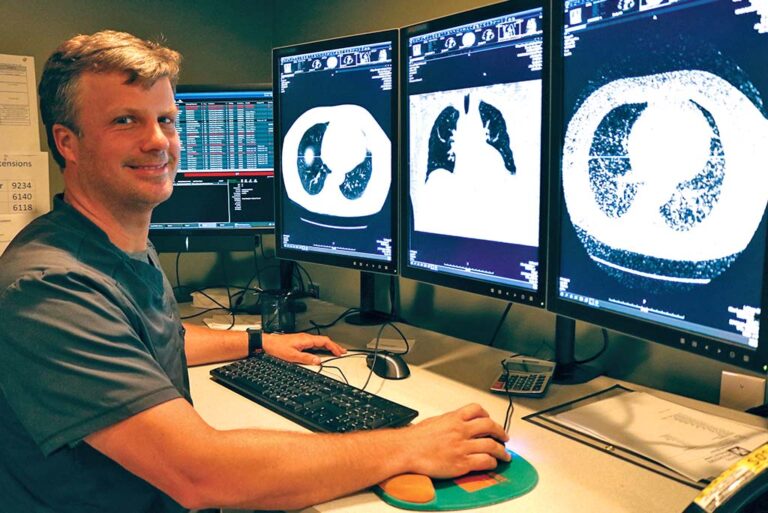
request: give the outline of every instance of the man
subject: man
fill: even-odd
[[[509,460],[501,443],[507,434],[476,404],[402,429],[333,435],[248,430],[218,431],[207,425],[191,406],[186,365],[246,357],[249,348],[246,334],[217,332],[181,324],[168,283],[146,238],[152,209],[170,196],[179,152],[173,91],[180,57],[176,52],[124,33],[106,31],[65,41],[46,63],[40,85],[41,110],[53,156],[62,168],[66,191],[55,199],[55,210],[31,223],[13,242],[0,261],[0,504],[8,512],[163,512],[205,507],[298,508],[360,490],[399,473],[413,472],[444,478],[495,466],[497,459]],[[268,353],[293,362],[316,363],[316,357],[301,351],[316,346],[340,355],[344,350],[326,337],[264,335],[262,348]]]

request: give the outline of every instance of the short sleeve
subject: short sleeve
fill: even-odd
[[[31,273],[11,284],[0,296],[0,384],[9,404],[21,423],[46,455],[63,446],[77,443],[89,434],[125,419],[150,407],[182,396],[156,359],[151,341],[144,340],[130,313],[129,302],[121,296],[119,288],[100,277],[76,272],[59,271]]]

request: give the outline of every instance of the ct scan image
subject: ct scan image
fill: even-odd
[[[282,177],[285,191],[289,199],[314,213],[341,217],[371,216],[381,210],[389,194],[392,179],[391,172],[391,141],[374,117],[364,108],[357,105],[338,105],[312,108],[301,115],[287,131],[283,145]]]
[[[470,88],[410,96],[410,195],[415,230],[424,232],[538,247],[540,178],[541,100],[541,80]]]
[[[744,91],[756,91],[752,84],[735,84],[709,71],[687,69],[612,80],[596,89],[581,102],[567,125],[563,150],[562,183],[567,212],[586,251],[601,268],[625,284],[653,282],[685,288],[705,284],[724,272],[748,245],[760,224],[768,199],[768,121]]]

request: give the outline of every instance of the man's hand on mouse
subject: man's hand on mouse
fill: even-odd
[[[339,356],[346,353],[346,349],[334,342],[328,336],[321,336],[304,333],[298,333],[294,334],[263,334],[263,348],[266,353],[289,362],[311,365],[319,365],[322,359],[316,355],[304,351],[311,349],[323,349],[329,351],[335,356]]]
[[[471,404],[457,410],[437,417],[429,418],[415,425],[402,429],[408,432],[407,436],[412,448],[410,466],[412,472],[439,478],[448,478],[462,475],[472,471],[489,470],[495,468],[499,461],[510,461],[511,457],[503,445],[509,438],[500,425],[493,421],[482,407],[476,404]]]

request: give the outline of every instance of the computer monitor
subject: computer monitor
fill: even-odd
[[[402,218],[401,273],[403,277],[538,307],[545,305],[545,270],[547,213],[546,192],[547,174],[542,159],[547,154],[542,119],[546,119],[546,63],[545,16],[541,0],[527,0],[501,3],[425,22],[401,29],[402,78],[403,134],[401,205]]]
[[[259,233],[270,232],[274,229],[274,167],[272,94],[271,85],[242,84],[238,85],[179,85],[176,94],[178,112],[177,125],[181,148],[178,170],[171,197],[154,210],[150,227],[150,238],[159,251],[254,251]]]
[[[566,1],[556,14],[562,18],[556,26],[560,69],[552,74],[563,79],[555,88],[562,101],[562,116],[552,123],[558,143],[552,201],[551,274],[548,306],[554,313],[713,358],[764,374],[768,368],[768,330],[759,328],[766,299],[766,203],[768,199],[768,111],[764,105],[768,97],[768,15],[745,1],[693,0],[642,0],[628,2],[598,2]]]
[[[276,253],[279,258],[319,263],[361,271],[361,309],[373,314],[372,273],[396,274],[397,241],[397,66],[397,30],[391,30],[278,48],[273,51],[273,75],[275,95],[276,199]]]

